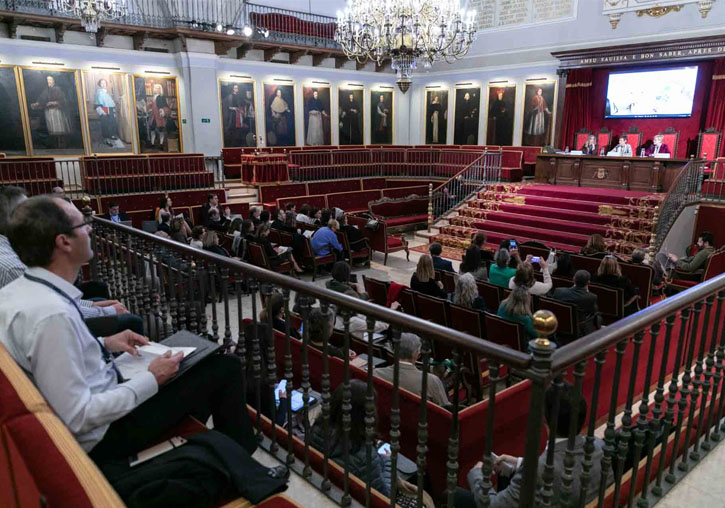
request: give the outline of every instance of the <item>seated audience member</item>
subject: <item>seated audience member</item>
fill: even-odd
[[[592,257],[598,257],[600,258],[607,254],[607,248],[603,237],[599,234],[594,234],[589,237],[585,246],[580,250],[581,254]]]
[[[262,222],[260,217],[262,209],[262,207],[254,206],[250,207],[249,211],[250,215],[249,219],[250,218],[254,224],[255,228],[258,228],[261,224]]]
[[[269,297],[269,302],[265,304],[259,316],[259,321],[262,323],[268,323],[269,319],[268,313],[268,309],[271,309],[272,323],[273,329],[284,334],[286,333],[287,323],[284,310],[284,300],[283,295],[278,292],[274,292]],[[289,332],[290,336],[301,341],[301,337],[298,331],[294,328],[290,321]]]
[[[270,221],[271,217],[270,212],[267,210],[262,210],[259,215],[259,218],[262,224],[272,225]]]
[[[109,213],[101,215],[101,219],[102,218],[109,220],[113,222],[118,223],[131,220],[127,213],[120,211],[120,205],[116,202],[111,202],[109,205]]]
[[[218,209],[210,209],[208,217],[208,221],[205,227],[209,230],[220,232],[224,232],[228,229],[231,222],[228,217],[224,216],[220,216]]]
[[[514,275],[509,281],[508,285],[509,289],[513,289],[519,286],[526,287],[530,294],[539,296],[547,294],[553,287],[552,279],[546,261],[541,258],[539,262],[543,278],[543,282],[537,281],[534,275],[534,268],[531,262],[531,256],[529,255],[524,263],[520,264]]]
[[[429,252],[432,259],[435,270],[447,271],[448,272],[455,273],[455,271],[450,260],[443,259],[441,256],[442,252],[442,246],[439,242],[434,242],[429,245]]]
[[[256,241],[255,227],[254,222],[250,219],[248,219],[242,222],[241,233],[242,238],[244,238],[249,241]]]
[[[637,248],[632,251],[631,256],[630,262],[633,264],[645,265],[646,264],[645,260],[647,255],[645,250],[641,248]]]
[[[471,273],[465,273],[458,278],[455,289],[454,303],[457,305],[482,312],[487,310],[483,299],[479,294],[475,279]]]
[[[219,210],[219,202],[218,197],[216,193],[208,193],[206,197],[206,203],[201,206],[201,221],[202,225],[207,225],[209,221],[209,214],[210,210],[215,209]]]
[[[338,240],[336,232],[339,228],[339,224],[336,220],[331,219],[326,226],[322,227],[315,232],[311,239],[311,246],[314,252],[315,256],[319,257],[326,256],[333,252],[335,253],[336,260],[342,257],[343,247]]]
[[[217,232],[213,230],[208,230],[205,234],[203,238],[203,249],[213,253],[221,256],[230,257],[228,252],[224,248],[219,245],[219,238]]]
[[[311,224],[309,218],[311,207],[307,204],[303,204],[300,208],[296,216],[296,221],[302,223]]]
[[[366,443],[367,391],[366,383],[356,379],[352,379],[349,384],[351,393],[349,414],[350,419],[346,455],[344,435],[343,393],[344,387],[342,383],[335,389],[330,400],[329,429],[329,435],[325,434],[322,418],[318,418],[311,430],[310,444],[315,448],[321,451],[327,451],[329,458],[342,466],[346,464],[349,472],[386,496],[391,495],[391,459],[389,454],[379,454],[377,442],[371,446]],[[377,406],[374,399],[373,404],[373,421],[377,422]],[[368,451],[372,458],[370,468],[367,463]],[[377,429],[373,430],[377,437]]]
[[[232,245],[232,248],[234,256],[242,260],[246,260],[248,251],[248,243],[256,241],[254,234],[254,223],[249,219],[242,221],[239,231],[238,240],[235,235]]]
[[[290,203],[286,205],[285,209],[285,213],[287,212],[291,212],[296,215],[296,207],[295,203]]]
[[[339,225],[339,230],[346,235],[351,249],[356,252],[364,250],[368,247],[363,233],[356,227],[348,224],[347,217],[344,212],[335,217]]]
[[[588,288],[591,277],[588,271],[584,270],[578,270],[573,277],[573,286],[569,288],[560,287],[555,289],[552,294],[553,298],[560,301],[576,305],[579,327],[579,336],[583,336],[593,332],[600,326],[597,304],[597,295],[590,292]]]
[[[289,233],[292,237],[292,241],[291,245],[293,253],[296,259],[302,259],[304,255],[304,247],[305,239],[303,235],[301,235],[297,228],[297,222],[295,217],[295,213],[290,211],[285,213],[284,224],[280,230]]]
[[[171,220],[169,228],[169,234],[171,239],[178,242],[186,244],[188,243],[188,238],[184,231],[184,218],[176,217]]]
[[[471,273],[476,280],[488,281],[488,272],[481,258],[481,251],[479,247],[475,245],[471,245],[467,249],[459,267],[460,273],[462,274]]]
[[[320,210],[320,219],[319,224],[322,225],[328,224],[331,218],[332,220],[332,215],[331,211],[328,209],[323,209],[325,210]]]
[[[500,248],[496,253],[494,257],[494,263],[490,266],[489,275],[489,281],[490,283],[500,287],[508,288],[510,279],[515,275],[516,269],[509,266],[511,256],[508,249],[504,248]],[[518,256],[517,252],[514,256]]]
[[[538,338],[533,325],[531,307],[531,297],[528,289],[524,286],[516,286],[512,291],[508,297],[501,302],[497,314],[498,316],[510,321],[522,324],[524,328],[526,340],[532,340]]]
[[[637,289],[628,277],[622,275],[620,267],[617,258],[612,255],[607,255],[602,260],[597,271],[597,274],[592,277],[592,282],[610,287],[623,289],[624,307],[624,315],[627,316],[633,314],[639,310]]]
[[[155,215],[155,219],[161,224],[163,221],[163,214],[168,214],[170,218],[175,216],[172,206],[172,201],[170,197],[166,196],[163,196],[160,201],[159,207],[156,208]],[[191,228],[184,218],[184,233],[188,236],[191,232]],[[167,231],[163,231],[168,235],[170,233]],[[179,214],[178,215],[183,217],[183,215]]]
[[[303,271],[297,263],[291,251],[287,251],[280,253],[274,248],[268,238],[270,230],[269,226],[260,222],[260,226],[258,227],[254,241],[263,247],[268,260],[273,269],[287,261],[291,262],[296,273],[302,273]]]
[[[190,246],[199,249],[203,249],[203,237],[205,233],[205,230],[203,226],[196,226],[192,229],[192,233],[190,242]]]
[[[553,384],[545,391],[545,423],[550,428],[556,423],[556,438],[554,442],[553,461],[553,480],[551,505],[556,506],[561,505],[565,470],[565,463],[569,454],[567,450],[568,438],[572,428],[576,434],[574,439],[571,490],[577,498],[581,488],[581,482],[587,437],[581,434],[587,416],[587,404],[585,398],[576,396],[574,387],[565,380],[561,388]],[[507,455],[500,455],[493,466],[495,473],[512,478],[506,488],[497,492],[492,489],[488,492],[492,508],[514,507],[519,505],[519,500],[523,486],[523,459]],[[468,472],[468,481],[471,493],[460,489],[456,492],[456,507],[482,506],[485,493],[481,461]],[[604,441],[595,436],[590,459],[589,481],[586,490],[585,503],[589,503],[597,498],[600,487]],[[546,466],[547,450],[539,456],[538,467],[538,479],[543,477]],[[612,482],[612,472],[608,470],[606,486]],[[536,491],[536,504],[540,502],[541,491]]]
[[[645,152],[646,156],[652,156],[660,154],[671,154],[670,148],[667,144],[663,143],[664,135],[658,134],[654,136],[652,145],[649,146]]]
[[[655,262],[653,267],[660,277],[660,279],[674,269],[686,272],[694,272],[705,267],[709,258],[714,252],[714,241],[712,233],[704,231],[698,235],[697,244],[698,250],[694,255],[681,258],[672,253],[660,252],[655,256]]]
[[[626,141],[628,141],[626,136],[620,136],[618,143],[612,150],[607,153],[608,156],[614,156],[633,157],[633,150],[631,145]]]
[[[324,351],[324,342],[328,340],[328,356],[344,359],[344,353],[340,348],[329,343],[329,340],[334,330],[335,318],[334,307],[329,307],[325,313],[320,307],[316,307],[310,310],[307,323],[309,338],[311,345],[320,351]],[[354,352],[350,351],[351,356],[355,356]]]
[[[165,212],[162,212],[160,217],[161,219],[156,232],[162,232],[171,237],[170,224],[171,215]]]
[[[421,350],[421,340],[417,335],[410,333],[401,333],[399,348],[399,387],[419,396],[422,395],[423,372],[415,366]],[[435,374],[428,373],[427,399],[440,406],[445,406],[449,404],[447,393],[444,384]],[[374,375],[393,383],[394,365],[381,368],[375,368]]]
[[[59,198],[67,201],[70,202],[70,201],[65,192],[64,188],[60,186],[53,187],[52,194],[52,195]]]
[[[441,281],[435,281],[435,273],[431,257],[426,254],[422,254],[418,261],[416,270],[411,277],[410,288],[414,291],[430,296],[438,298],[446,299],[448,296]]]
[[[581,148],[582,154],[585,155],[598,155],[598,151],[597,140],[596,136],[592,135],[589,135],[586,142]]]
[[[561,252],[556,254],[556,260],[555,269],[551,272],[561,277],[569,277],[573,276],[574,272],[570,255],[565,252]]]
[[[351,269],[348,263],[344,261],[337,261],[333,266],[331,274],[332,274],[332,278],[326,282],[327,289],[338,292],[361,299],[367,300],[368,296],[365,292],[364,287],[359,283],[354,283],[350,282]]]
[[[120,301],[103,298],[79,299],[78,303],[84,320],[93,334],[107,333],[109,329],[117,333],[127,329],[143,334],[143,322],[141,317],[130,313]],[[4,287],[23,275],[27,268],[13,249],[7,236],[9,220],[12,212],[21,204],[27,200],[26,191],[20,187],[6,186],[0,189],[0,288]]]
[[[312,208],[311,207],[308,219],[308,223],[312,224],[313,225],[321,225],[321,223],[322,209]]]
[[[253,453],[258,445],[244,404],[241,366],[238,358],[228,355],[212,355],[167,386],[178,370],[182,354],[155,358],[144,373],[125,381],[120,378],[111,353],[124,351],[137,355],[135,347],[148,344],[146,337],[128,331],[98,339],[91,335],[83,322],[78,306],[79,291],[71,284],[79,270],[93,255],[90,239],[91,228],[73,205],[52,197],[41,196],[32,198],[18,206],[8,224],[8,237],[13,248],[28,268],[25,274],[0,291],[0,338],[17,363],[28,373],[50,406],[73,434],[80,445],[99,466],[109,463],[123,461],[161,439],[188,414],[205,421],[212,415],[215,430],[224,434],[242,448],[238,450],[243,455]],[[287,470],[270,470],[270,477],[283,478]],[[237,448],[228,449],[237,456]]]
[[[280,208],[275,209],[273,214],[274,220],[271,222],[270,227],[277,230],[283,230],[285,222],[285,210]]]
[[[499,245],[499,249],[507,249],[510,255],[510,258],[507,265],[511,268],[516,269],[521,260],[518,251],[518,244],[515,239],[511,238],[511,239],[502,240]]]

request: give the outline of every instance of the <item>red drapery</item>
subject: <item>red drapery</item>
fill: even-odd
[[[575,69],[570,71],[567,77],[565,100],[565,104],[562,125],[561,149],[569,145],[573,149],[577,149],[580,147],[573,147],[575,133],[582,128],[592,130],[590,99],[590,95],[592,84],[592,69]]]
[[[706,119],[704,127],[707,128],[713,127],[718,131],[722,132],[725,131],[725,59],[720,59],[715,62],[712,78],[712,84],[710,93]],[[720,154],[724,153],[721,147]]]

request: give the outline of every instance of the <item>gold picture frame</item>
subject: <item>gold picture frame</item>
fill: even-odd
[[[129,74],[124,72],[116,71],[107,71],[100,69],[95,69],[91,70],[81,70],[82,97],[83,101],[83,124],[88,142],[87,152],[91,155],[102,155],[106,156],[113,155],[132,155],[138,152],[138,148],[137,131],[137,126],[135,120],[134,110],[131,104],[132,100],[130,96],[131,90],[129,83]],[[130,131],[130,142],[131,150],[123,152],[119,151],[107,152],[96,152],[92,144],[89,114],[86,102],[87,98],[86,77],[93,73],[120,76],[120,82],[124,88],[126,99],[125,109],[128,120],[128,127]]]
[[[480,145],[478,141],[481,134],[480,116],[483,101],[481,95],[482,87],[479,85],[456,85],[453,89],[451,110],[453,119],[453,145],[468,146],[473,146]],[[460,121],[457,117],[458,109],[458,99],[459,91],[466,91],[473,90],[477,91],[478,96],[475,100],[477,103],[474,114],[476,118],[476,135],[473,143],[467,143],[468,139],[461,141],[460,137],[461,135],[458,131],[459,126],[465,126],[465,120]]]
[[[81,92],[81,86],[79,78],[79,73],[77,69],[64,69],[40,66],[18,66],[18,75],[22,89],[22,94],[23,112],[25,116],[27,135],[29,141],[28,150],[28,156],[59,157],[71,157],[81,155],[88,155],[88,150],[87,141],[83,126],[83,112]],[[33,124],[29,109],[35,103],[28,103],[28,92],[25,71],[32,72],[45,72],[50,74],[55,73],[72,74],[78,117],[78,131],[80,135],[81,149],[71,149],[79,153],[66,153],[56,152],[51,149],[46,153],[39,154],[33,138]],[[67,118],[65,114],[68,128],[71,129],[70,121]],[[75,111],[70,111],[70,113],[75,113]]]
[[[136,131],[137,153],[142,154],[147,153],[184,153],[183,144],[183,134],[181,108],[181,103],[178,83],[179,79],[177,76],[167,75],[158,76],[145,74],[131,74],[132,83],[134,115],[136,119]],[[174,80],[174,88],[175,94],[174,99],[176,103],[177,123],[179,149],[177,152],[173,152],[167,149],[166,151],[152,151],[144,150],[141,140],[141,131],[139,123],[139,113],[137,97],[136,81],[137,77],[144,80],[144,88],[146,85],[145,80]],[[148,93],[144,93],[144,97],[148,97]],[[168,146],[168,136],[167,138],[167,148]],[[146,112],[144,107],[144,114]]]
[[[255,80],[250,78],[240,78],[229,77],[225,78],[218,78],[217,83],[217,87],[219,100],[220,118],[220,131],[222,138],[222,148],[238,148],[240,147],[226,142],[229,140],[224,128],[224,110],[222,92],[222,84],[251,84],[251,88],[253,95],[253,102],[255,107],[254,130],[254,145],[243,145],[242,147],[255,147],[259,146],[258,138],[260,130],[260,115],[258,110],[256,109],[257,105],[258,93],[257,84]]]
[[[303,146],[323,146],[332,144],[332,88],[330,84],[322,83],[308,83],[302,85],[302,102],[303,124]],[[314,145],[308,144],[309,122],[306,96],[308,89],[326,89],[328,97],[328,117],[327,121],[328,129],[328,134],[329,140],[324,140],[329,142],[318,145]],[[323,139],[324,137],[324,126],[325,122],[323,117],[322,121],[323,133]]]
[[[485,117],[484,144],[485,145],[514,146],[513,142],[515,134],[515,113],[517,105],[516,102],[518,99],[518,84],[506,82],[504,83],[488,83],[487,88]],[[496,142],[497,138],[495,133],[491,134],[492,126],[495,130],[495,124],[492,125],[490,116],[491,114],[492,96],[498,94],[492,93],[500,89],[504,89],[504,100],[508,99],[512,95],[506,91],[510,89],[513,93],[513,98],[510,111],[511,111],[510,126],[509,130],[502,126],[502,130],[506,130],[509,134],[510,140],[504,139],[502,141],[511,141],[508,143],[503,143]],[[499,132],[499,136],[503,136],[503,132]]]
[[[338,145],[344,145],[365,146],[365,110],[366,112],[365,90],[365,86],[340,86],[337,90],[338,120],[337,118]],[[360,143],[355,143],[351,142],[347,143],[343,143],[343,133],[341,124],[343,124],[342,99],[345,94],[349,97],[351,92],[354,96],[359,94],[360,106]],[[345,140],[350,141],[353,134],[351,129],[349,134],[345,135]]]
[[[24,106],[25,101],[22,89],[20,73],[18,66],[14,65],[6,65],[0,64],[0,69],[11,69],[15,84],[15,91],[18,109],[18,118],[20,122],[20,127],[22,131],[22,136],[25,154],[18,154],[8,155],[7,151],[2,147],[0,147],[0,153],[5,153],[6,158],[21,157],[27,157],[31,155],[31,142],[29,128]]]
[[[521,146],[544,146],[553,144],[557,94],[557,80],[525,81],[522,98],[522,115],[521,138]],[[545,132],[541,134],[528,134],[527,131],[536,132],[536,130],[530,130],[528,125],[531,121],[530,115],[527,115],[527,108],[531,114],[531,107],[526,108],[532,101],[532,97],[537,94],[536,88],[541,88],[545,103],[546,108],[542,110],[545,116],[547,108],[549,112],[548,127],[545,126]]]
[[[395,133],[396,129],[394,124],[395,120],[395,91],[392,87],[389,89],[385,89],[378,87],[369,89],[369,99],[371,120],[370,125],[370,144],[377,145],[377,144],[390,145],[395,145]],[[373,93],[390,93],[390,112],[389,119],[391,135],[390,136],[390,142],[384,142],[376,141],[375,136],[373,135],[375,123],[374,119],[373,110],[376,106],[376,102],[373,98]]]
[[[450,108],[450,91],[449,87],[441,86],[426,88],[423,97],[423,135],[424,145],[444,145],[448,144],[448,112]],[[435,111],[429,112],[429,106],[432,106],[436,95],[440,98],[440,110],[443,111],[443,122],[438,121],[437,128],[434,122],[429,122],[429,119]],[[444,131],[443,135],[440,134],[441,126]],[[434,96],[430,100],[429,96]],[[429,130],[429,123],[431,124]]]
[[[262,83],[263,98],[262,102],[264,111],[264,146],[287,147],[293,147],[300,146],[298,143],[296,119],[297,109],[297,103],[296,99],[297,87],[295,81],[266,81]],[[268,122],[267,114],[268,106],[271,106],[271,101],[268,101],[267,90],[267,86],[282,87],[291,87],[292,92],[287,96],[291,98],[292,107],[289,109],[289,103],[286,104],[291,113],[293,138],[292,143],[284,144],[280,144],[276,142],[272,145],[269,144],[270,127],[272,122]],[[286,120],[286,136],[290,135],[288,134],[290,127],[289,120]],[[275,139],[279,133],[275,132]]]

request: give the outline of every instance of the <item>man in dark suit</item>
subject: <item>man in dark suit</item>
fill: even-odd
[[[560,301],[573,304],[576,306],[579,324],[579,335],[583,336],[593,332],[599,327],[597,312],[597,295],[588,291],[588,287],[591,277],[588,271],[584,270],[578,270],[575,274],[573,279],[574,285],[570,288],[556,288],[553,293],[553,298]]]
[[[664,137],[660,134],[656,134],[653,139],[653,143],[645,152],[646,156],[653,156],[659,154],[671,154],[670,148],[667,144],[663,143]]]
[[[202,225],[207,226],[209,222],[209,211],[212,209],[218,209],[219,202],[217,194],[213,193],[207,194],[207,199],[206,203],[201,206],[201,219]]]
[[[113,222],[118,223],[131,220],[129,216],[124,212],[120,212],[120,205],[116,202],[111,202],[109,208],[109,213],[103,215],[100,217],[109,220]]]
[[[429,245],[429,251],[433,261],[434,269],[444,271],[455,273],[451,261],[441,258],[442,248],[441,244],[436,242]]]

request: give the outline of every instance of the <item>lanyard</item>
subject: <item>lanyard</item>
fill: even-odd
[[[51,289],[68,301],[77,311],[82,321],[85,323],[85,320],[81,311],[77,303],[67,294],[62,290],[53,284],[43,279],[25,273],[24,277],[29,280],[43,285]],[[107,365],[109,362],[116,375],[119,384],[124,382],[124,379],[120,372],[113,361],[113,357],[97,337],[88,331],[94,338],[100,347],[103,360]]]

